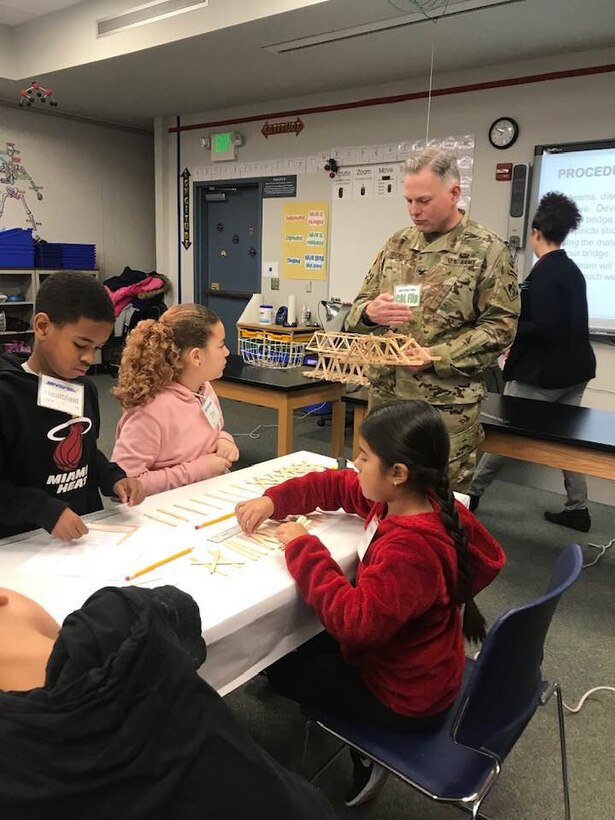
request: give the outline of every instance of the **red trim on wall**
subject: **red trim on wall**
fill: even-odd
[[[426,90],[404,94],[371,98],[350,102],[273,112],[237,118],[217,120],[169,128],[168,132],[186,131],[240,124],[283,117],[290,117],[367,107],[399,103],[428,98],[429,92]],[[555,80],[615,72],[615,63],[583,68],[557,71],[456,86],[432,90],[432,97],[437,97]]]

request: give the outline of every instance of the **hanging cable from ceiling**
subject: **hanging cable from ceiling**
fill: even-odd
[[[450,0],[389,0],[390,4],[399,11],[408,12],[414,8],[428,18],[433,20],[445,14],[450,3]]]
[[[445,15],[451,0],[409,0],[409,3],[413,6],[433,23],[433,27],[431,33],[431,47],[430,66],[428,90],[425,143],[425,147],[428,147],[430,126],[432,96],[433,94],[433,83],[435,56],[435,36],[436,32],[435,25],[441,17]],[[391,0],[392,4],[397,7],[395,0]]]

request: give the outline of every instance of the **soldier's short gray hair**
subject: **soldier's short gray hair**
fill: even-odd
[[[403,172],[404,176],[417,174],[425,168],[428,168],[444,182],[460,182],[460,174],[456,158],[452,155],[442,150],[435,148],[428,148],[416,157],[410,158],[406,160],[403,166]]]

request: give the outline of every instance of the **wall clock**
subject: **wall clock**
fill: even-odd
[[[491,145],[497,149],[501,150],[506,149],[513,145],[516,141],[519,135],[519,127],[516,121],[509,117],[500,117],[492,123],[489,129],[488,135]]]

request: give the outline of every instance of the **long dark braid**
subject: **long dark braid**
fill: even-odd
[[[467,541],[467,534],[458,514],[454,496],[449,483],[448,475],[445,470],[440,476],[440,482],[432,487],[439,503],[441,519],[454,544],[457,556],[458,575],[457,582],[459,600],[464,604],[463,623],[462,627],[465,637],[471,642],[482,642],[486,635],[486,621],[475,602],[472,595],[473,575]]]
[[[470,642],[481,642],[486,636],[486,623],[472,596],[473,574],[465,529],[459,518],[454,497],[448,479],[448,463],[450,444],[448,433],[439,413],[426,402],[417,400],[395,401],[378,407],[367,416],[361,427],[361,434],[387,468],[399,462],[406,464],[410,472],[412,485],[426,494],[433,496],[438,505],[442,522],[454,545],[457,557],[457,603],[464,606],[463,623],[462,629],[465,636]]]

